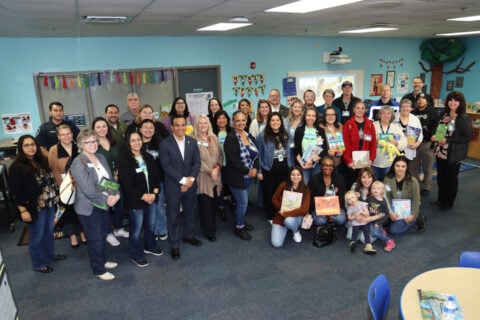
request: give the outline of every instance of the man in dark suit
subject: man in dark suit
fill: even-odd
[[[281,104],[280,99],[280,91],[277,89],[272,89],[271,91],[270,89],[269,97],[268,101],[269,101],[271,106],[272,112],[279,112],[284,119],[288,117],[289,112],[289,108]]]
[[[201,242],[193,237],[196,189],[196,179],[201,165],[199,152],[196,140],[190,137],[185,135],[186,125],[186,119],[180,115],[176,115],[171,118],[172,135],[162,140],[160,144],[160,148],[159,156],[162,168],[165,174],[164,179],[169,238],[169,242],[171,247],[171,256],[175,260],[180,259],[180,239],[194,246],[200,246]]]

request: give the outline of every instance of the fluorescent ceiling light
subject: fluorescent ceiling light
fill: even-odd
[[[344,5],[353,3],[358,2],[364,0],[338,0],[334,1],[320,0],[301,0],[295,2],[265,10],[265,12],[290,13],[306,13],[325,9]]]
[[[437,36],[448,36],[446,37],[452,36],[456,36],[471,35],[480,34],[480,30],[478,30],[476,31],[459,32],[447,33],[439,33],[434,35]]]
[[[464,22],[479,21],[480,19],[480,15],[476,15],[478,16],[469,16],[456,18],[446,19],[449,21],[459,21]]]
[[[129,17],[125,16],[83,16],[82,18],[82,22],[87,23],[97,23],[116,24],[120,24],[130,22]]]
[[[252,25],[252,23],[218,23],[213,25],[212,25],[198,29],[196,30],[199,31],[226,31],[240,28]]]
[[[370,27],[368,28],[357,29],[351,30],[339,31],[339,33],[351,33],[355,34],[362,33],[381,32],[386,31],[392,31],[400,29],[397,27]]]

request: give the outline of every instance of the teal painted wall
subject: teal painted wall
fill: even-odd
[[[418,48],[422,39],[339,38],[274,37],[210,37],[122,37],[100,38],[0,38],[0,85],[3,102],[0,107],[1,113],[31,112],[35,129],[41,124],[33,82],[33,75],[38,72],[101,70],[133,68],[145,68],[205,65],[221,65],[222,89],[223,102],[235,98],[232,89],[232,74],[265,73],[266,96],[270,88],[281,88],[282,78],[286,77],[288,71],[364,69],[365,73],[363,98],[373,98],[368,96],[369,74],[374,73],[386,74],[387,68],[379,65],[379,59],[393,60],[404,59],[404,64],[395,68],[396,73],[407,72],[416,77],[422,71],[418,63],[420,53]],[[328,65],[322,63],[323,52],[330,52],[340,45],[352,59],[352,63],[344,65]],[[470,73],[465,74],[465,92],[469,100],[480,100],[480,91],[473,86],[478,78],[479,62]],[[466,62],[475,59],[474,54],[480,51],[480,38],[473,38],[466,41],[468,48]],[[255,61],[257,66],[255,71],[250,70],[249,65],[251,61]],[[0,138],[12,137],[4,134],[1,129]],[[430,78],[427,73],[427,84]],[[394,88],[394,96],[398,96]]]

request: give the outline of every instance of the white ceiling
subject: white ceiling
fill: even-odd
[[[0,37],[69,37],[112,36],[177,36],[196,35],[287,36],[341,36],[338,31],[356,28],[372,24],[385,23],[398,25],[399,31],[364,34],[365,37],[405,37],[428,38],[433,37],[435,33],[480,30],[480,22],[449,22],[444,19],[469,15],[480,15],[480,0],[367,0],[350,5],[304,14],[290,14],[268,13],[263,11],[290,2],[294,0],[0,0]],[[220,22],[226,22],[233,16],[244,16],[253,22],[252,26],[226,32],[197,32],[196,29]],[[132,17],[132,21],[122,25],[96,25],[81,23],[81,17],[87,15],[123,15]]]

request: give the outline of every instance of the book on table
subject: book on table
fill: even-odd
[[[368,167],[370,163],[369,155],[369,151],[359,150],[361,151],[352,151],[352,156],[354,168],[357,169],[361,168]]]
[[[456,309],[454,315],[455,320],[464,320],[463,312],[459,303],[457,296],[453,294],[442,293],[440,292],[429,290],[418,289],[419,299],[420,306],[422,319],[426,320],[435,319],[443,319],[442,316],[443,307],[447,302],[450,297],[451,297],[456,305]]]
[[[300,208],[302,203],[303,194],[299,192],[296,192],[285,190],[284,189],[282,197],[282,201],[280,211],[283,212],[292,211],[292,210]]]
[[[102,178],[99,183],[98,187],[98,191],[103,194],[108,196],[113,195],[118,195],[119,193],[119,184],[115,181],[102,177]],[[98,203],[92,202],[92,204],[96,207],[105,210],[109,209],[108,208],[107,202],[103,203]]]
[[[329,147],[329,150],[332,151],[338,152],[345,151],[345,146],[342,133],[340,132],[327,132],[326,134]]]
[[[404,219],[411,215],[412,211],[411,199],[392,199],[392,209],[394,213],[399,215],[400,219]]]
[[[337,196],[316,196],[315,198],[314,196],[315,210],[315,214],[321,216],[336,215],[340,214],[340,206],[339,197]]]

